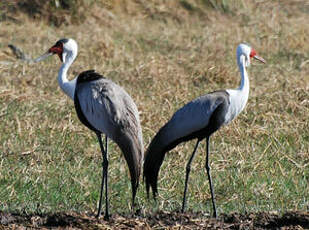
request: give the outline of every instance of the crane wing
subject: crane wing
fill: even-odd
[[[76,95],[78,98],[81,110],[89,123],[96,129],[105,134],[110,138],[114,140],[119,132],[122,130],[131,129],[133,133],[138,133],[139,119],[137,108],[131,97],[119,86],[110,80],[105,78],[101,78],[96,80],[78,84],[76,90]]]
[[[168,130],[165,137],[168,142],[172,142],[176,140],[190,135],[191,134],[195,133],[204,128],[208,125],[211,116],[215,110],[225,99],[226,95],[227,95],[225,91],[217,91],[212,93],[201,96],[190,102],[181,108],[177,111],[166,125],[166,130]]]

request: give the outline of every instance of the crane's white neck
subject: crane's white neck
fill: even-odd
[[[249,92],[249,82],[248,75],[246,69],[246,63],[245,59],[246,59],[244,55],[241,55],[238,62],[239,69],[241,77],[241,81],[240,85],[238,89],[239,90],[243,93],[243,96],[247,95],[247,99],[248,98]]]
[[[76,84],[76,78],[72,79],[74,80],[69,81],[67,77],[67,72],[69,68],[74,61],[76,56],[77,55],[72,52],[65,52],[67,53],[63,53],[63,58],[64,62],[61,66],[58,73],[58,82],[60,87],[66,95],[70,97],[73,101],[74,100],[74,96]]]
[[[241,77],[241,80],[239,88],[226,90],[229,93],[230,97],[230,104],[226,119],[228,123],[229,122],[233,119],[244,109],[249,97],[249,82],[248,75],[246,69],[246,57],[242,54],[238,59],[238,64]]]

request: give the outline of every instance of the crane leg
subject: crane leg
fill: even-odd
[[[104,220],[109,220],[108,198],[108,139],[106,135],[105,138],[105,151],[104,149],[101,137],[101,134],[97,133],[97,135],[102,153],[103,161],[102,167],[103,165],[102,174],[102,179],[100,195],[99,206],[97,216],[98,219],[101,215],[101,212],[103,195],[104,185],[105,187],[105,211]]]
[[[133,183],[131,184],[132,190],[132,210],[134,210],[135,204],[136,191],[136,187]]]
[[[215,218],[217,217],[217,213],[216,209],[214,193],[213,189],[211,176],[210,172],[209,161],[209,141],[210,137],[208,136],[206,139],[206,162],[205,167],[207,172],[210,188],[212,201],[213,209],[213,217]]]
[[[182,209],[182,213],[184,212],[186,201],[187,185],[189,177],[189,176],[191,169],[191,163],[195,155],[195,153],[198,147],[200,140],[198,139],[192,154],[186,166],[186,170],[185,185],[183,198]]]

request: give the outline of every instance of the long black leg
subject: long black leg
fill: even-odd
[[[213,217],[215,218],[217,217],[217,213],[216,209],[215,200],[213,189],[211,176],[210,172],[209,161],[209,141],[210,137],[208,136],[206,139],[206,162],[205,167],[207,172],[210,188],[212,201],[213,209]]]
[[[103,196],[104,184],[105,179],[104,175],[103,164],[102,165],[102,180],[101,184],[100,197],[98,210],[97,217],[98,219],[101,215],[102,200]],[[97,135],[98,140],[100,145],[101,153],[102,151],[102,156],[106,155],[104,154],[104,150],[101,138],[101,134],[100,133],[96,133]]]
[[[108,140],[106,135],[105,137],[105,151],[104,149],[100,133],[96,133],[98,138],[102,154],[103,159],[102,168],[102,179],[100,196],[99,205],[97,216],[99,218],[101,215],[102,201],[103,197],[104,183],[105,185],[105,212],[104,219],[107,220],[109,219],[108,202],[108,188],[107,184],[108,180],[107,178],[108,172],[108,147],[107,149],[108,143],[107,144]]]
[[[182,211],[183,212],[184,212],[186,201],[187,185],[189,177],[189,174],[191,170],[191,163],[195,155],[195,153],[198,147],[200,140],[198,139],[192,154],[186,166],[186,172],[185,185],[183,198]]]
[[[136,188],[135,184],[131,183],[132,191],[132,210],[134,210],[135,205],[135,201],[137,186]]]
[[[103,172],[105,175],[105,207],[106,207],[104,219],[107,220],[109,219],[109,210],[108,193],[108,161],[108,138],[105,134],[105,152],[106,154],[104,158],[103,156]]]

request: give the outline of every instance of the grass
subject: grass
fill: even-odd
[[[309,164],[309,77],[309,41],[308,14],[304,9],[309,5],[304,1],[287,1],[248,1],[237,8],[228,0],[213,8],[201,1],[159,2],[139,1],[122,4],[117,0],[112,7],[102,9],[100,4],[94,4],[83,23],[58,26],[51,26],[43,20],[33,20],[23,14],[13,15],[16,20],[0,21],[0,210],[39,213],[73,210],[95,212],[98,200],[101,174],[101,156],[95,136],[78,121],[73,104],[59,89],[56,78],[60,64],[58,58],[54,57],[42,63],[31,65],[16,61],[6,46],[11,43],[23,49],[26,54],[36,57],[44,52],[61,37],[74,37],[79,44],[79,56],[70,71],[72,77],[85,69],[95,69],[124,87],[134,99],[140,111],[145,145],[147,147],[152,137],[179,107],[198,96],[217,89],[236,88],[240,81],[235,58],[236,46],[243,41],[249,42],[266,61],[267,65],[252,64],[249,70],[250,86],[250,96],[246,108],[238,118],[215,134],[211,140],[211,164],[217,203],[220,213],[299,210],[308,210],[309,200],[308,190]],[[160,172],[158,203],[147,201],[143,182],[138,192],[137,201],[143,212],[151,212],[158,209],[169,211],[181,209],[185,167],[195,142],[183,143],[167,154]],[[127,166],[118,148],[114,143],[110,143],[110,203],[112,213],[130,213],[129,204],[131,193]],[[205,158],[205,144],[203,142],[193,163],[188,192],[188,210],[211,212],[211,202],[207,178],[204,170]],[[209,1],[218,5],[220,1]]]

